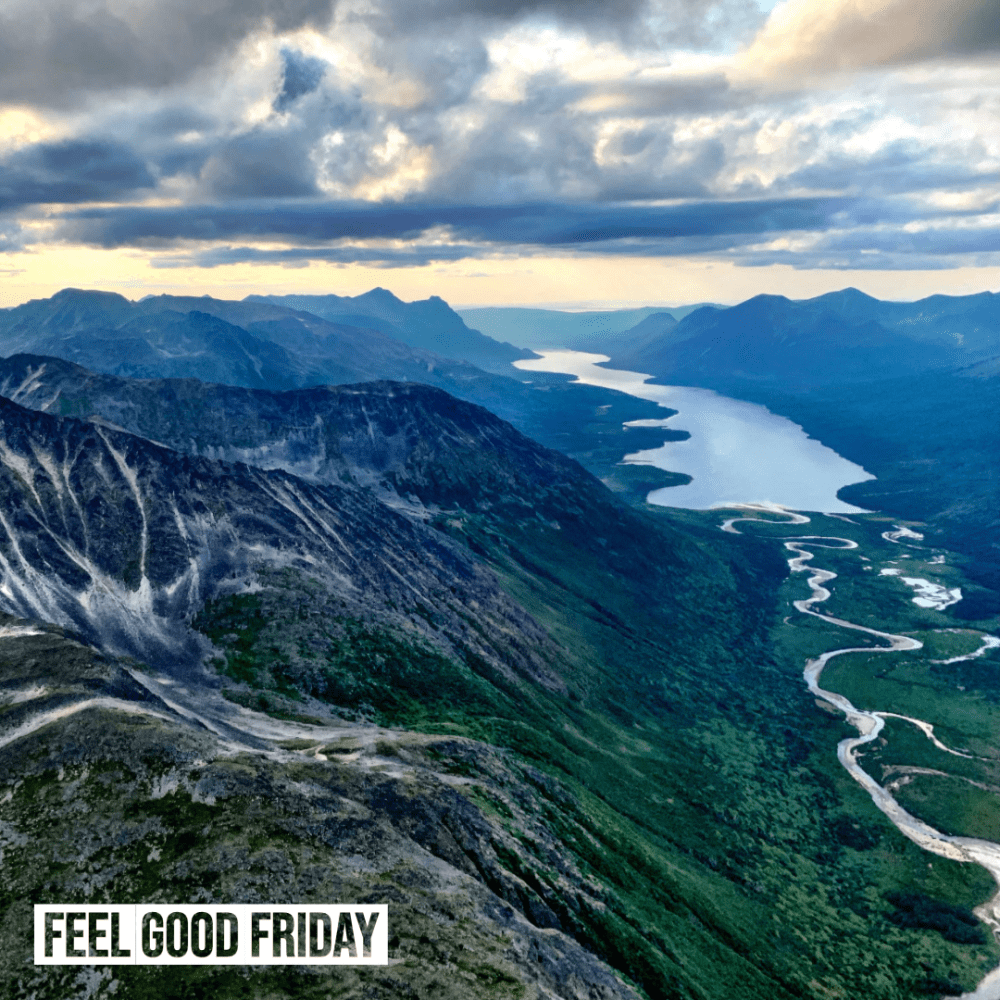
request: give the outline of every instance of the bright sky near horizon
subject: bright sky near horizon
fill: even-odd
[[[115,290],[132,297],[171,291],[237,297],[256,291],[356,294],[380,284],[407,300],[438,294],[456,306],[516,304],[579,308],[738,301],[762,291],[805,297],[852,284],[883,299],[1000,289],[1000,22],[994,0],[432,0],[22,0],[7,0],[0,16],[0,307],[72,286]]]

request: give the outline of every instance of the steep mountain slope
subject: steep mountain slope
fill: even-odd
[[[149,691],[150,678],[79,643],[59,630],[5,619],[0,626],[0,785],[4,864],[0,872],[0,911],[4,919],[4,956],[0,963],[0,989],[5,997],[50,1000],[87,997],[169,1000],[182,996],[303,998],[332,995],[348,998],[436,996],[449,1000],[532,994],[578,1000],[638,1000],[639,994],[585,948],[526,909],[543,906],[533,890],[505,867],[529,837],[560,863],[564,880],[584,905],[601,906],[571,857],[521,804],[531,801],[542,775],[479,743],[340,723],[337,728],[270,723],[264,739],[231,729],[224,742],[197,718]],[[332,899],[389,903],[392,968],[138,968],[126,966],[66,969],[32,967],[32,902],[95,903],[150,899],[264,902],[279,900],[326,903]],[[479,799],[453,773],[475,766]],[[503,825],[486,801],[509,804]]]
[[[646,997],[774,1000],[831,994],[892,1000],[939,993],[974,981],[993,954],[981,943],[943,939],[937,929],[893,923],[893,893],[916,892],[953,904],[978,902],[988,891],[980,871],[936,858],[934,868],[880,816],[829,756],[842,723],[817,713],[800,685],[801,664],[774,659],[769,638],[785,566],[769,541],[723,534],[708,518],[624,507],[573,462],[547,451],[490,415],[425,387],[384,384],[339,391],[337,445],[347,468],[379,473],[425,522],[393,511],[362,487],[312,485],[290,475],[189,457],[116,430],[1,404],[5,606],[53,611],[107,649],[152,650],[158,669],[85,664],[88,654],[2,643],[55,641],[0,632],[0,682],[11,695],[0,713],[0,759],[11,795],[0,803],[0,830],[17,865],[5,866],[2,896],[12,954],[25,955],[27,900],[145,897],[247,901],[281,898],[389,899],[400,966],[340,983],[345,996],[471,995],[585,997]],[[172,997],[180,988],[214,995],[324,996],[328,983],[302,974],[208,970],[192,981],[138,970],[106,984],[35,970],[22,957],[1,967],[14,996]],[[209,666],[165,646],[174,636],[215,646]]]
[[[366,491],[329,486],[314,487],[286,474],[192,459],[124,432],[29,411],[0,397],[0,492],[1,498],[0,589],[8,612],[74,627],[104,648],[159,664],[170,661],[193,669],[206,648],[195,643],[186,623],[208,598],[245,590],[261,569],[309,571],[334,595],[346,614],[388,622],[449,649],[453,643],[444,636],[466,633],[463,605],[472,602],[482,611],[469,649],[487,661],[550,676],[543,664],[554,655],[527,618],[460,548],[418,523],[392,512]],[[417,600],[440,623],[435,630],[411,610]],[[521,662],[515,650],[522,647],[528,659]]]
[[[404,303],[386,289],[377,288],[358,296],[316,295],[248,296],[246,302],[265,302],[313,314],[333,323],[379,330],[411,346],[472,363],[485,370],[509,373],[512,361],[533,356],[531,351],[500,342],[466,326],[460,315],[436,295],[422,301]]]

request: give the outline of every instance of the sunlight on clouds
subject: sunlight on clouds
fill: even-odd
[[[786,77],[797,74],[826,73],[888,66],[976,47],[976,40],[964,37],[971,19],[990,7],[980,0],[786,0],[775,7],[751,45],[738,56],[735,65],[738,74],[750,77]]]
[[[384,143],[373,148],[372,153],[375,159],[380,162],[385,171],[382,175],[370,176],[354,186],[351,193],[355,197],[368,201],[376,201],[399,198],[420,190],[424,185],[433,165],[433,149],[429,147],[419,148],[413,145],[405,134],[392,125],[387,131]]]
[[[997,183],[991,187],[982,187],[965,191],[932,191],[925,196],[928,204],[937,208],[959,212],[973,212],[996,211],[1000,200],[1000,177],[995,177]]]
[[[0,109],[0,152],[8,152],[21,147],[44,141],[50,141],[58,136],[60,129],[55,123],[28,109],[22,108]]]
[[[594,43],[582,35],[568,35],[553,28],[541,29],[519,26],[489,41],[487,47],[492,68],[480,82],[476,92],[477,96],[499,102],[518,102],[524,100],[530,78],[542,74],[556,74],[567,82],[594,83],[627,79],[644,68],[644,62],[610,42]],[[666,61],[661,53],[653,58],[658,66]]]

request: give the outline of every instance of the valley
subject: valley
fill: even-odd
[[[993,920],[993,849],[972,842],[995,842],[997,614],[977,558],[932,524],[835,500],[839,480],[803,515],[772,504],[664,506],[710,472],[621,463],[670,441],[695,448],[706,429],[652,400],[538,370],[495,374],[427,357],[430,384],[376,366],[377,380],[339,384],[215,384],[188,377],[89,370],[64,358],[13,351],[0,365],[0,591],[7,615],[0,631],[0,902],[10,960],[0,964],[4,992],[17,998],[243,996],[666,998],[952,997],[969,991],[1000,963],[1000,949],[977,915]],[[30,902],[251,901],[385,901],[391,908],[390,966],[383,970],[32,968]],[[278,334],[296,372],[303,344],[347,335],[334,322],[267,301],[200,300],[203,308]],[[206,341],[190,342],[194,312],[160,317],[155,302],[138,311],[158,318],[155,348],[199,364]],[[53,329],[68,320],[87,339],[101,324],[79,312],[95,300],[65,295],[31,307]],[[323,300],[334,319],[369,305],[381,324],[402,323],[407,305],[375,296],[370,304]],[[0,340],[30,350],[28,320],[3,319]],[[680,328],[648,316],[642,338]],[[485,349],[454,324],[454,342]],[[389,357],[424,349],[398,339]]]

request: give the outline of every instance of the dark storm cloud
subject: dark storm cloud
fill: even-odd
[[[604,0],[396,0],[378,8],[372,19],[387,33],[399,33],[421,28],[430,23],[476,19],[515,21],[531,16],[546,16],[563,23],[601,25],[627,25],[649,9],[649,0],[623,0],[617,3],[608,3]]]
[[[974,165],[988,159],[988,154],[979,143],[965,146],[962,159],[949,158],[913,139],[892,141],[868,156],[850,155],[842,149],[835,149],[826,156],[788,174],[782,183],[787,188],[803,188],[814,190],[851,188],[863,191],[871,198],[940,189],[956,191],[995,180],[995,173],[986,174]]]
[[[541,247],[571,247],[611,241],[767,233],[786,230],[823,230],[848,206],[843,200],[806,198],[778,201],[706,202],[688,205],[648,207],[546,203],[510,205],[406,205],[317,202],[279,206],[254,204],[164,208],[86,209],[64,215],[58,236],[64,239],[107,248],[126,246],[166,246],[181,241],[244,238],[281,238],[313,243],[343,239],[392,239],[415,240],[430,230],[445,227],[459,240],[496,244],[534,245]]]
[[[602,0],[435,0],[390,0],[379,8],[370,20],[383,35],[406,35],[432,25],[477,21],[496,21],[515,22],[527,19],[542,19],[569,27],[580,27],[592,34],[612,36],[637,46],[669,44],[698,45],[717,43],[722,39],[746,39],[764,20],[758,4],[753,0],[619,0],[613,3]]]
[[[976,54],[982,52],[1000,50],[1000,0],[976,0],[967,5],[962,17],[955,26],[952,37],[946,41],[943,47],[946,52],[957,54]]]
[[[308,266],[312,261],[342,264],[361,263],[377,267],[408,267],[487,256],[483,248],[468,244],[418,245],[400,249],[354,247],[320,248],[299,248],[276,250],[244,246],[215,248],[190,254],[182,254],[153,258],[150,265],[157,268],[197,267],[208,268],[232,264],[278,264],[291,267]]]
[[[12,253],[21,251],[26,247],[22,229],[17,223],[10,220],[0,220],[0,253]],[[13,273],[7,271],[1,273]]]
[[[298,132],[276,131],[259,128],[219,143],[214,148],[199,172],[202,186],[208,196],[227,199],[307,197],[319,195],[314,178],[314,169],[309,159],[312,137]]]
[[[136,88],[154,89],[175,83],[231,52],[242,39],[265,26],[281,33],[310,25],[322,26],[329,21],[332,0],[166,0],[162,2],[88,3],[81,0],[47,0],[43,3],[14,0],[0,14],[0,102],[61,106],[77,104],[91,92]]]
[[[42,203],[75,203],[93,201],[117,201],[153,187],[155,181],[145,163],[129,148],[120,144],[103,140],[80,140],[57,143],[38,144],[19,150],[0,163],[0,210]]]
[[[261,29],[282,33],[308,26],[327,26],[337,0],[124,0],[120,3],[80,0],[10,0],[0,13],[0,102],[45,106],[77,105],[90,94],[131,88],[154,89],[176,84],[231,53],[242,40]],[[643,42],[651,38],[651,22],[662,22],[676,38],[707,40],[737,17],[749,18],[757,8],[753,0],[620,0],[614,4],[599,0],[388,0],[361,17],[381,38],[406,44],[419,35],[451,32],[457,24],[512,22],[534,17]],[[287,101],[293,101],[296,89],[308,83],[310,71],[298,63],[286,77]]]

